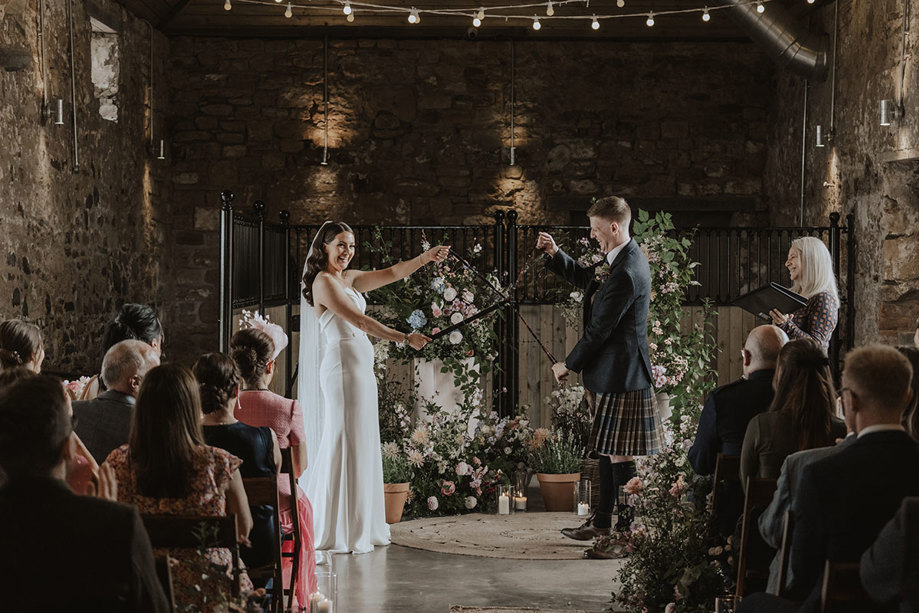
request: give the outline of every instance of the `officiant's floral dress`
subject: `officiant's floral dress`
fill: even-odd
[[[137,489],[135,473],[130,465],[130,453],[128,445],[123,445],[111,452],[106,461],[114,470],[118,484],[118,500],[138,507],[142,514],[226,516],[226,492],[233,473],[241,464],[241,460],[222,449],[200,445],[189,496],[182,498],[153,498],[141,495]],[[227,610],[222,604],[230,594],[231,576],[221,573],[203,580],[201,574],[203,560],[195,550],[170,550],[156,549],[157,554],[170,553],[179,563],[172,569],[178,608],[193,606],[195,610],[210,612]],[[206,562],[229,569],[233,563],[231,553],[228,549],[212,548],[206,551]],[[244,592],[253,588],[247,574],[241,574],[241,588]]]

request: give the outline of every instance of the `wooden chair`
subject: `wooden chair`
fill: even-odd
[[[760,513],[771,501],[777,486],[776,479],[748,478],[747,483],[737,567],[737,580],[736,595],[741,598],[753,592],[764,591],[768,583],[769,567],[776,551],[765,542],[759,532],[757,520]]]
[[[232,581],[231,589],[234,596],[240,595],[239,576],[241,572],[237,539],[236,517],[234,513],[224,517],[214,516],[182,516],[160,515],[141,515],[153,548],[196,549],[203,546],[229,549],[232,556]],[[202,534],[207,538],[202,541]]]
[[[794,515],[789,508],[785,514],[783,530],[780,553],[778,574],[776,590],[776,595],[781,596],[786,596],[786,586],[790,562],[790,558],[794,526]]]
[[[289,447],[281,450],[282,460],[281,473],[288,476],[290,483],[290,497],[292,528],[292,532],[282,536],[282,541],[293,541],[293,551],[281,553],[282,558],[290,558],[292,563],[290,584],[288,588],[284,589],[283,593],[288,596],[287,609],[292,609],[300,563],[300,554],[302,546],[301,528],[299,517],[299,509],[297,499],[297,481],[293,467],[291,450]]]
[[[712,519],[713,529],[717,528],[718,532],[725,536],[729,535],[734,529],[733,525],[736,521],[739,510],[735,510],[731,514],[727,508],[727,502],[735,500],[739,497],[741,489],[740,482],[740,456],[720,453],[717,456],[713,483],[712,506]],[[739,506],[739,502],[734,502],[734,506]]]
[[[873,611],[877,606],[863,588],[860,578],[859,562],[846,563],[834,562],[827,560],[825,564],[821,594],[821,613],[828,613],[844,611]]]
[[[159,555],[155,556],[155,567],[158,578],[169,605],[169,609],[172,613],[176,610],[175,593],[172,574],[172,562],[174,558],[167,554],[165,555]]]
[[[251,578],[258,579],[271,577],[273,581],[271,593],[271,609],[276,613],[280,613],[283,606],[283,582],[281,556],[280,508],[277,481],[277,477],[261,477],[257,478],[244,478],[243,483],[250,506],[269,506],[273,508],[273,518],[272,525],[274,537],[272,545],[273,555],[273,563],[265,566],[255,568],[249,567],[247,572]]]

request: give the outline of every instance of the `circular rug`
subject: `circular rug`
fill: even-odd
[[[509,515],[475,514],[419,519],[390,525],[392,543],[413,548],[436,552],[496,558],[542,560],[570,560],[583,559],[583,552],[592,545],[592,541],[575,541],[560,535],[560,529],[579,526],[584,521],[573,513],[532,512]]]

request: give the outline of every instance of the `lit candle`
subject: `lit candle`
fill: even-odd
[[[326,598],[324,596],[321,592],[318,591],[310,595],[310,611],[313,613],[318,610],[318,603]]]
[[[527,501],[527,497],[523,496],[518,496],[520,497],[515,497],[515,510],[526,510]]]
[[[510,500],[508,496],[504,494],[500,494],[498,498],[498,513],[506,515],[510,513]]]
[[[586,516],[590,514],[590,508],[589,504],[585,503],[578,503],[577,512],[578,516]]]
[[[333,613],[332,601],[328,599],[324,598],[317,603],[316,613]]]

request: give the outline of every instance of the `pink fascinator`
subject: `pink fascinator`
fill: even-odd
[[[243,309],[242,313],[243,317],[240,321],[240,328],[253,328],[261,331],[268,335],[272,340],[274,345],[274,352],[272,356],[272,360],[276,359],[279,354],[288,344],[288,337],[281,326],[270,322],[267,316],[263,317],[258,311],[252,312]]]

